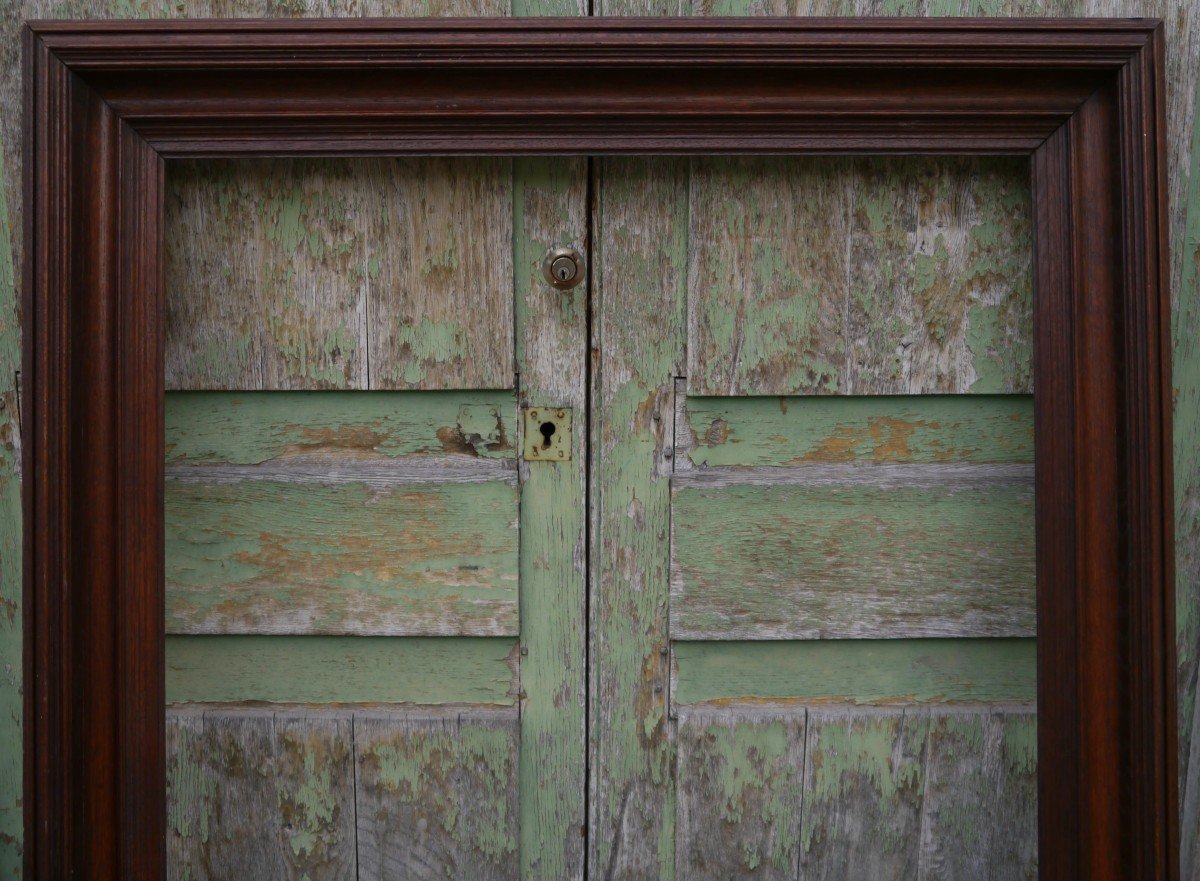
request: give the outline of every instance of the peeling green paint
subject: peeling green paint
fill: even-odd
[[[688,397],[686,403],[686,418],[693,448],[687,449],[687,438],[680,438],[681,449],[696,466],[741,466],[786,465],[808,462],[925,462],[1027,463],[1034,461],[1033,400],[1031,396],[946,395],[913,397],[907,396]]]
[[[513,640],[506,638],[422,638],[283,636],[168,636],[166,642],[166,691],[169,704],[252,702],[293,703],[381,703],[513,705],[514,699]]]
[[[952,639],[676,642],[672,651],[676,672],[673,699],[683,705],[745,699],[861,703],[1030,701],[1036,698],[1036,641],[1032,639]]]
[[[508,797],[514,776],[512,739],[509,731],[468,725],[454,733],[427,732],[372,744],[363,754],[362,761],[376,764],[380,783],[397,802],[416,805],[463,846],[479,850],[487,857],[495,858],[516,852],[517,841],[512,834],[513,822]],[[449,785],[452,774],[469,773],[474,783],[470,797],[487,808],[476,814],[483,821],[466,826],[460,821],[464,806]]]
[[[518,489],[508,482],[406,484],[381,489],[360,483],[321,485],[260,481],[197,483],[168,479],[165,494],[166,590],[166,630],[176,633],[235,633],[272,632],[515,635],[518,615]]]
[[[593,423],[598,509],[593,541],[597,543],[597,579],[592,606],[592,706],[604,709],[593,718],[592,768],[600,770],[593,796],[591,870],[594,877],[674,878],[672,848],[661,845],[674,839],[674,813],[665,811],[673,785],[674,751],[667,721],[664,655],[668,597],[669,481],[657,472],[656,455],[669,444],[674,381],[681,360],[686,296],[687,212],[687,164],[678,160],[610,160],[600,166],[598,231],[594,265],[600,267],[596,307],[601,361]]]
[[[385,456],[463,455],[490,458],[514,458],[516,401],[512,392],[299,392],[168,392],[166,399],[166,459],[169,464],[255,464],[294,455]]]
[[[583,856],[585,769],[585,604],[584,541],[587,511],[583,469],[586,465],[585,419],[579,416],[572,441],[572,461],[566,464],[530,464],[521,488],[520,569],[522,643],[527,652],[521,663],[522,692],[519,790],[520,872],[524,881],[553,881],[580,873]],[[513,166],[513,287],[516,294],[516,347],[523,399],[530,404],[574,404],[580,413],[585,400],[583,369],[587,301],[585,288],[551,295],[541,275],[541,260],[549,245],[584,241],[587,163],[579,159],[515,159]]]
[[[675,638],[700,639],[831,638],[925,636],[1030,636],[1036,631],[1033,487],[1004,484],[987,488],[760,485],[736,485],[717,488],[685,485],[673,492],[671,632]]]
[[[712,158],[694,161],[691,180],[689,377],[693,390],[702,394],[1008,393],[1029,391],[1031,379],[1031,215],[1027,162],[1005,158],[941,160],[857,157],[800,160]]]

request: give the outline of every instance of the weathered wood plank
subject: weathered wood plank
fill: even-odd
[[[356,873],[351,717],[347,714],[317,713],[281,714],[260,710],[168,711],[168,877],[203,881],[222,881],[238,877],[343,881]]]
[[[166,355],[168,387],[179,389],[414,388],[510,388],[513,380],[513,336],[495,329],[512,327],[510,163],[499,159],[300,159],[263,162],[173,162],[167,203],[166,280],[168,291]]]
[[[201,482],[170,480],[166,488],[167,628],[170,633],[293,633],[403,635],[516,635],[518,626],[518,489],[507,482],[457,483],[414,483],[372,488],[365,479],[344,484],[282,482],[278,479]]]
[[[680,710],[677,732],[677,784],[676,875],[694,881],[751,878],[793,881],[799,850],[798,834],[803,796],[803,755],[805,740],[805,713],[733,708]]]
[[[380,234],[401,250],[391,260],[379,259],[380,273],[373,281],[369,303],[370,387],[384,389],[413,388],[511,388],[514,382],[513,285],[512,160],[492,158],[439,159],[393,160],[379,178],[388,206],[388,220]]]
[[[517,692],[516,645],[510,638],[420,638],[285,636],[168,636],[166,640],[166,696],[168,704],[262,702],[318,704],[324,703],[371,704],[380,703],[514,705]]]
[[[589,294],[586,281],[569,292],[552,291],[540,273],[542,257],[551,245],[574,244],[586,257],[588,161],[558,158],[514,160],[514,265],[518,323],[517,355],[522,402],[532,406],[548,404],[575,407],[576,417],[570,463],[524,463],[521,488],[520,629],[524,653],[521,658],[520,819],[520,868],[523,881],[569,881],[583,878],[586,813],[586,738],[587,454],[586,422]]]
[[[689,238],[689,379],[696,394],[915,394],[945,392],[1028,392],[1031,386],[1031,214],[1025,162],[1005,159],[787,159],[718,159],[698,159],[692,163]]]
[[[519,878],[517,785],[519,722],[516,708],[506,711],[357,713],[355,718],[358,878],[362,881],[465,879],[496,881]]]
[[[1031,708],[973,708],[955,711],[939,708],[931,711],[926,760],[918,881],[954,881],[987,878],[993,881],[1023,881],[1037,877],[1037,794],[1036,715]]]
[[[516,403],[512,392],[452,391],[428,393],[384,392],[174,392],[166,394],[166,460],[169,465],[225,464],[244,465],[303,456],[392,459],[402,457],[476,457],[502,459],[515,457]]]
[[[918,869],[925,753],[929,722],[924,712],[887,708],[817,708],[808,711],[804,773],[805,792],[798,876],[808,881],[841,881],[848,878],[916,878]]]
[[[817,462],[914,463],[968,462],[979,463],[1031,463],[1033,459],[1033,402],[1031,396],[930,396],[690,397],[677,395],[677,468],[782,465]]]
[[[592,409],[594,573],[591,609],[591,705],[599,709],[591,726],[591,767],[597,771],[591,794],[589,877],[610,881],[645,881],[674,878],[673,748],[667,719],[668,639],[667,629],[670,507],[667,450],[672,444],[674,377],[680,375],[684,356],[684,314],[686,287],[686,164],[678,160],[604,160],[598,176],[599,205],[596,226],[594,325],[599,348]]]
[[[1015,481],[1006,469],[1029,467],[964,465],[947,473],[947,484],[935,485],[940,471],[954,466],[920,465],[812,465],[729,473],[693,472],[703,483],[677,483],[672,496],[671,635],[678,639],[813,639],[992,636],[1019,637],[1035,635],[1034,506],[1030,475]],[[721,476],[731,481],[764,481],[726,484],[712,480]],[[906,484],[907,472],[918,471]]]
[[[962,639],[761,641],[741,642],[677,642],[673,644],[672,706],[745,700],[863,703],[930,702],[1026,702],[1036,699],[1036,642],[1032,639]]]

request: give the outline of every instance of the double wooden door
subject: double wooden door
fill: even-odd
[[[442,879],[1028,878],[1036,872],[1032,485],[1027,191],[1017,163],[581,158],[196,164],[172,168],[169,208],[167,583],[170,878]],[[568,455],[548,461],[522,454],[527,412],[547,409],[570,421]],[[543,254],[561,244],[577,247],[588,266],[578,287],[557,291],[542,276]]]

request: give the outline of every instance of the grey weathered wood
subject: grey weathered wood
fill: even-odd
[[[789,486],[825,488],[869,487],[879,489],[925,489],[968,490],[1010,486],[1033,490],[1034,466],[1024,464],[924,463],[882,464],[814,463],[798,465],[760,466],[751,468],[719,467],[676,471],[672,478],[672,486],[712,489],[740,486]]]
[[[594,579],[590,609],[591,706],[601,708],[591,726],[591,767],[595,776],[590,795],[589,878],[632,881],[666,877],[673,858],[673,752],[667,709],[670,493],[666,455],[672,444],[674,379],[684,368],[686,273],[686,162],[666,159],[620,159],[601,163],[597,181],[599,197],[594,260],[594,338],[600,342],[598,371],[594,372],[592,414]]]
[[[732,708],[683,708],[678,718],[676,781],[677,789],[676,876],[694,881],[726,881],[737,878],[794,880],[803,791],[803,755],[805,740],[805,716],[802,711]]]
[[[897,879],[918,877],[925,750],[929,721],[924,711],[899,708],[813,708],[808,711],[804,773],[805,787],[798,876],[806,881],[844,881],[848,879]]]
[[[357,837],[360,881],[475,879],[479,881],[515,881],[519,876],[518,847],[518,714],[507,710],[359,712],[355,715]]]
[[[290,484],[307,484],[328,485],[355,484],[377,488],[387,488],[415,484],[451,484],[502,481],[515,486],[517,481],[516,462],[511,459],[475,459],[464,457],[431,457],[376,460],[323,456],[294,456],[286,460],[244,465],[180,465],[166,467],[166,479],[183,483],[229,485],[252,481],[266,481]]]
[[[799,639],[1026,636],[1035,635],[1034,499],[1029,465],[847,465],[837,464],[682,472],[675,477],[672,496],[671,635],[677,639]]]
[[[169,294],[166,325],[166,386],[176,389],[402,388],[406,389],[511,388],[513,382],[511,165],[506,159],[302,159],[261,162],[173,162],[167,204],[166,283]]]
[[[351,728],[350,714],[327,711],[278,714],[269,710],[186,710],[168,710],[168,877],[201,881],[226,881],[233,878],[343,881],[356,873]]]
[[[1036,718],[1030,707],[1003,708],[969,707],[958,710],[938,708],[931,712],[926,761],[918,881],[969,881],[986,877],[990,881],[1023,881],[1037,877],[1037,785]]]
[[[689,237],[689,380],[697,394],[911,394],[945,392],[1016,392],[1030,389],[1031,301],[1031,213],[1024,161],[960,159],[932,163],[919,159],[839,158],[835,159],[707,158],[692,162]]]

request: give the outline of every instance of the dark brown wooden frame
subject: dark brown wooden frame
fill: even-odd
[[[27,879],[161,879],[164,873],[164,795],[162,242],[164,159],[176,157],[380,154],[845,153],[1000,153],[1031,156],[1035,215],[1035,342],[1039,664],[1040,868],[1045,881],[1176,878],[1173,571],[1162,30],[1155,20],[553,20],[35,23],[25,31],[27,215],[24,283],[26,833]]]

